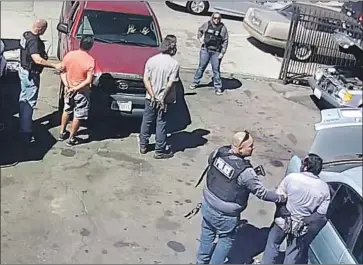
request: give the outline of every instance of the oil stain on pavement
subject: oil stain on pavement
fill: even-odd
[[[169,241],[168,243],[167,241],[167,246],[176,252],[185,252],[186,250],[185,246],[182,244],[178,242],[174,241]]]

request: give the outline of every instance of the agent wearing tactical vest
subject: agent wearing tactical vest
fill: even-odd
[[[44,34],[47,28],[47,21],[43,19],[37,19],[33,24],[31,31],[24,32],[20,41],[20,66],[18,74],[20,79],[21,89],[19,100],[20,106],[19,114],[20,124],[20,132],[23,140],[28,144],[32,138],[32,121],[33,111],[38,99],[40,80],[40,74],[45,66],[61,71],[63,68],[60,63],[57,64],[47,61],[47,56],[44,43],[39,37]]]
[[[199,64],[198,68],[195,74],[194,79],[192,84],[189,88],[193,90],[197,88],[203,76],[205,70],[209,62],[211,63],[213,74],[213,81],[216,95],[221,95],[223,92],[222,83],[220,75],[220,64],[223,57],[226,52],[228,45],[228,38],[229,40],[228,32],[226,27],[221,21],[221,14],[216,12],[212,15],[211,20],[203,24],[198,30],[197,37],[201,44]]]
[[[271,227],[263,257],[261,264],[277,264],[276,258],[279,254],[279,247],[287,236],[287,243],[284,260],[283,264],[308,264],[308,249],[310,244],[318,233],[325,225],[327,221],[326,216],[330,201],[330,192],[327,183],[318,177],[322,169],[323,160],[317,155],[313,154],[309,154],[304,160],[300,169],[301,172],[294,172],[290,173],[281,181],[276,192],[280,194],[286,195],[288,199],[286,205],[278,207],[275,215],[275,219]]]
[[[260,181],[254,169],[250,163],[246,158],[252,155],[254,141],[251,135],[246,131],[236,133],[233,137],[231,145],[219,148],[211,154],[208,160],[209,168],[206,183],[203,192],[201,211],[203,217],[201,229],[200,244],[197,256],[197,264],[223,264],[228,256],[236,235],[241,213],[247,206],[250,193],[265,201],[280,203],[284,203],[287,198],[283,195],[279,195],[272,191],[267,190]],[[218,242],[214,248],[214,241],[218,234]]]

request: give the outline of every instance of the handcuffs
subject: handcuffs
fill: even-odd
[[[150,106],[153,110],[156,107],[157,108],[161,111],[165,112],[163,113],[167,112],[167,103],[166,105],[164,101],[161,101],[155,99],[155,98],[151,98],[150,101]]]

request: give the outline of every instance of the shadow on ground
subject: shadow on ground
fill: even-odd
[[[18,136],[19,120],[17,116],[19,107],[18,100],[20,89],[20,81],[15,73],[11,73],[1,80],[0,89],[0,114],[1,112],[0,123],[3,124],[2,129],[0,132],[0,164],[2,167],[16,163],[31,161],[41,161],[47,153],[53,146],[56,142],[56,139],[50,134],[49,129],[58,126],[59,117],[56,112],[41,118],[34,121],[33,129],[34,141],[29,145],[23,145]]]
[[[231,264],[252,264],[254,260],[254,257],[258,255],[264,251],[268,236],[270,228],[268,227],[258,228],[251,224],[249,224],[247,220],[241,220],[241,226],[238,231],[238,235],[230,253],[228,263]]]
[[[186,7],[180,6],[169,1],[165,1],[165,4],[171,9],[178,12],[189,13]],[[222,14],[222,18],[225,19],[239,21],[243,21],[243,17],[234,16]],[[196,15],[199,16],[205,16],[207,17],[212,15],[211,11],[206,14],[202,15]]]
[[[224,90],[234,90],[240,88],[242,88],[242,84],[243,85],[241,81],[235,78],[227,78],[223,77],[221,78],[222,82],[222,86]],[[197,87],[199,88],[208,87],[213,87],[213,80],[212,80],[208,83],[201,84]]]

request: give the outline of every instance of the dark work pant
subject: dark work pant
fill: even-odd
[[[261,264],[277,264],[276,258],[278,257],[279,253],[279,248],[286,237],[286,235],[281,228],[274,223],[269,233],[265,249],[262,260]],[[285,253],[285,256],[283,264],[294,264],[298,263],[302,258],[301,252],[305,249],[303,238],[295,238],[289,236]],[[306,254],[308,253],[304,251]]]
[[[149,140],[154,123],[156,123],[156,127],[155,140],[156,141],[155,148],[155,153],[161,153],[165,152],[167,136],[166,131],[166,112],[161,111],[157,108],[152,108],[150,105],[150,100],[145,100],[145,109],[144,111],[139,138],[140,142],[140,147],[145,148],[149,144]]]

